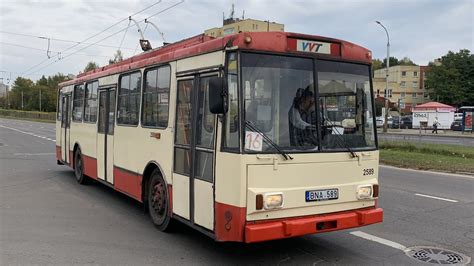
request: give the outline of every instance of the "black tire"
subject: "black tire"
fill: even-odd
[[[75,152],[74,161],[74,173],[76,180],[79,184],[83,185],[87,184],[88,179],[87,177],[84,173],[84,167],[81,152],[79,149]]]
[[[153,223],[160,231],[167,232],[171,230],[173,222],[170,216],[169,199],[169,195],[167,186],[162,177],[158,169],[155,169],[151,174],[147,189],[148,190],[147,197],[148,212],[149,212],[151,219]]]

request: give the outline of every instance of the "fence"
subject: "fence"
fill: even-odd
[[[13,117],[17,118],[32,119],[47,120],[54,121],[55,119],[55,112],[47,112],[29,111],[25,111],[6,109],[0,109],[0,116]]]

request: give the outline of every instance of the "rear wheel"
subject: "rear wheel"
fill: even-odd
[[[169,231],[172,225],[172,221],[170,215],[169,196],[166,184],[157,168],[151,173],[150,181],[148,187],[148,193],[147,197],[148,203],[148,210],[151,218],[155,226],[161,231]]]
[[[87,178],[84,173],[84,167],[81,151],[78,149],[75,154],[74,161],[74,173],[76,180],[79,184],[83,185],[87,183]]]

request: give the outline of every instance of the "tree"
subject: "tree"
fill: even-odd
[[[373,59],[372,62],[372,70],[374,71],[382,68],[382,60],[378,59]]]
[[[95,69],[99,67],[100,66],[96,63],[92,61],[90,61],[86,66],[84,69],[83,73],[84,71],[84,73]]]
[[[30,102],[33,94],[33,90],[34,84],[32,80],[23,78],[21,77],[17,77],[13,84],[11,91],[9,94],[9,100],[12,108],[17,109],[32,110]]]
[[[456,53],[449,51],[446,55],[441,58],[439,65],[430,65],[431,70],[426,75],[425,87],[428,91],[431,99],[437,99],[443,103],[456,106],[471,105],[474,103],[474,57],[468,49],[463,49]]]
[[[389,59],[389,67],[393,66],[400,65],[400,64],[399,60],[395,57],[392,57],[392,55]],[[386,60],[387,62],[386,58],[384,58],[382,63],[382,67],[380,68],[386,68]]]
[[[401,65],[416,66],[416,65],[410,58],[406,57],[405,57],[399,61],[400,66]]]
[[[113,59],[109,59],[109,65],[112,64],[122,61],[123,61],[123,56],[121,50],[117,50],[115,54],[114,53],[114,57]]]

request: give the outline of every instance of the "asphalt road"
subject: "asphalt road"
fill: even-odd
[[[474,146],[474,138],[465,137],[443,136],[415,135],[411,134],[389,133],[378,133],[378,139],[380,140],[397,141],[418,142],[428,143],[441,144],[457,145],[470,146]]]
[[[132,265],[155,264],[181,265],[198,264],[290,264],[294,265],[343,264],[377,265],[386,264],[421,264],[403,252],[412,246],[431,246],[453,250],[471,257],[474,251],[474,177],[423,172],[386,167],[380,168],[381,197],[379,203],[385,212],[385,221],[380,224],[349,230],[255,244],[218,243],[203,235],[184,226],[180,226],[174,233],[163,233],[154,228],[149,219],[143,212],[140,204],[103,185],[97,184],[81,186],[76,183],[71,168],[56,165],[54,150],[54,125],[41,123],[0,119],[0,264],[127,264]]]

